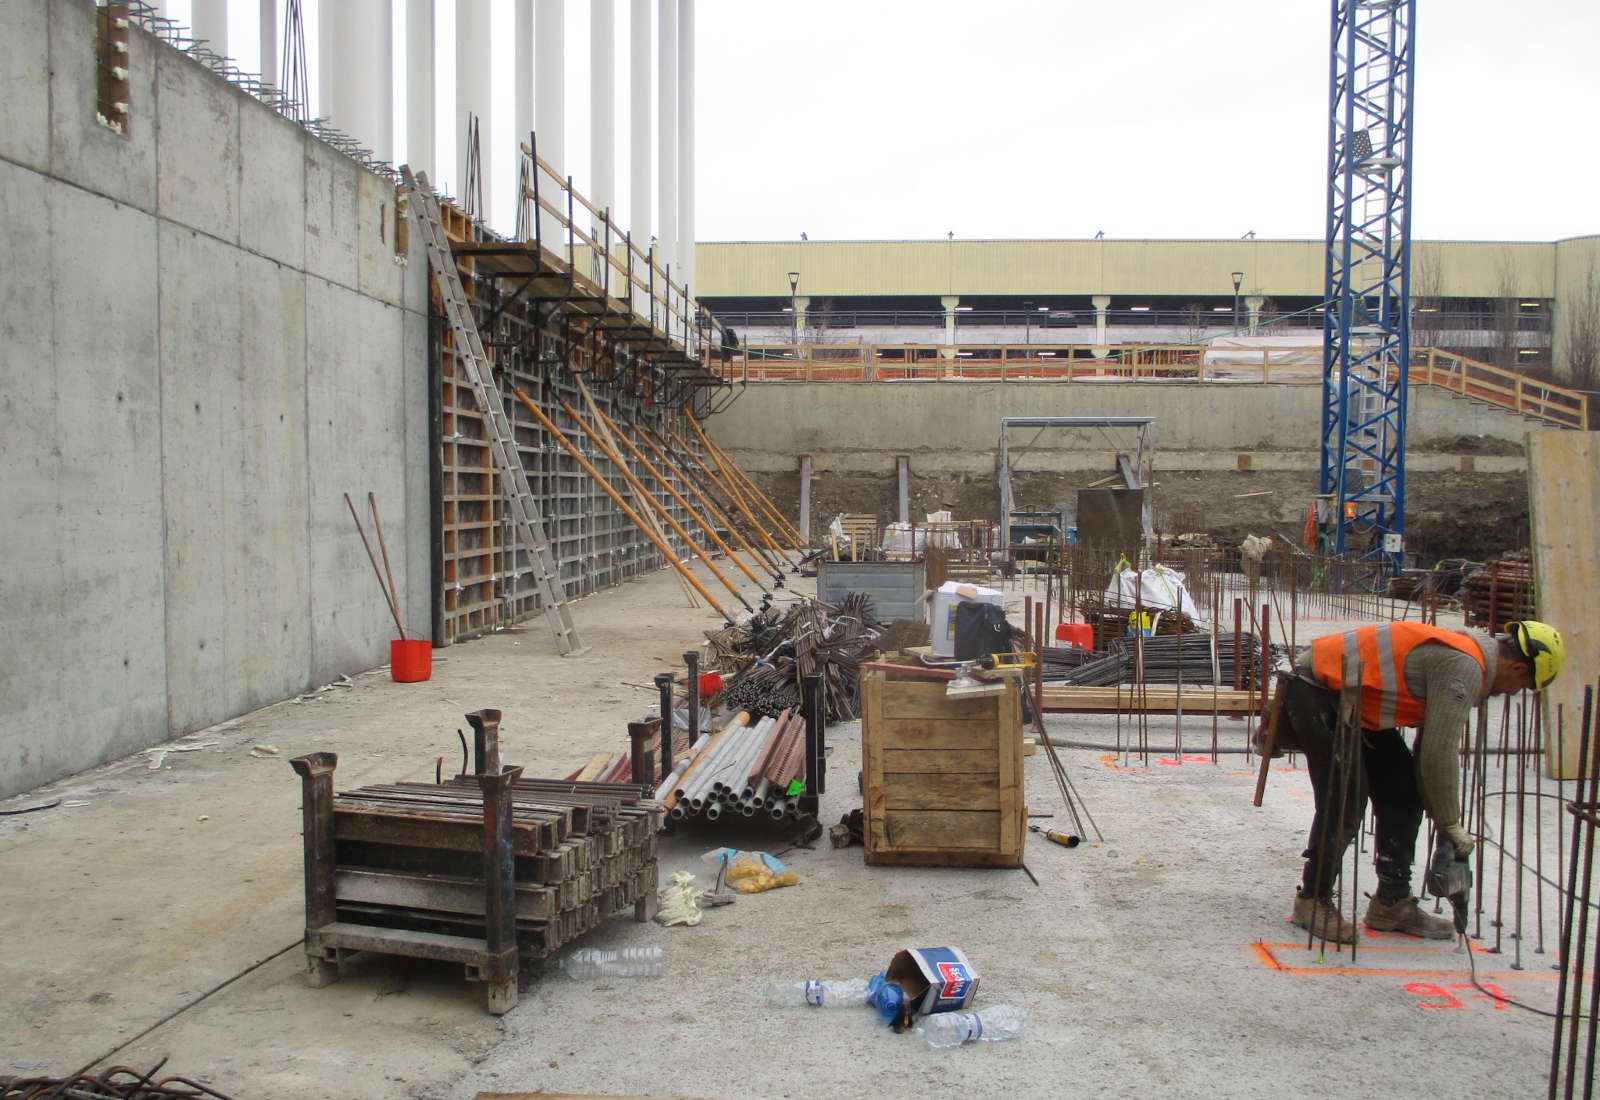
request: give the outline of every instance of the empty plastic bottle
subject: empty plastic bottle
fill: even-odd
[[[768,1005],[787,1007],[836,1007],[867,1004],[869,982],[865,979],[833,980],[818,980],[814,979],[767,986],[762,993]]]
[[[1026,1013],[1021,1007],[1010,1004],[1001,1004],[988,1007],[976,1013],[937,1013],[926,1017],[919,1030],[930,1047],[947,1048],[974,1041],[998,1041],[1020,1037],[1025,1027]]]
[[[613,950],[593,948],[578,949],[560,961],[561,968],[571,979],[580,980],[608,977],[659,977],[663,969],[661,948],[657,945]]]

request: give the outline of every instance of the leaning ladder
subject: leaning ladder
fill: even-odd
[[[424,173],[413,176],[408,166],[401,169],[410,194],[409,211],[423,235],[444,311],[450,324],[458,357],[482,413],[492,457],[499,471],[516,532],[528,553],[546,615],[555,634],[558,649],[563,656],[576,656],[586,651],[581,643],[551,554],[541,514],[515,447],[515,439],[498,390],[443,227],[438,201]]]

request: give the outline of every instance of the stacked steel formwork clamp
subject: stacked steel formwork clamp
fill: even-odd
[[[312,753],[290,761],[303,783],[307,976],[313,987],[336,981],[341,961],[358,950],[463,963],[469,979],[486,982],[487,1009],[498,1015],[518,1003],[519,959],[540,959],[632,904],[636,921],[648,920],[656,907],[657,837],[663,818],[648,785],[592,783],[524,778],[521,768],[501,766],[498,744],[499,710],[485,710],[466,715],[475,735],[474,771],[443,782],[374,785],[334,795],[334,753]]]

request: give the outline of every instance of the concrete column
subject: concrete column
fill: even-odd
[[[369,148],[378,159],[388,161],[393,159],[392,9],[389,0],[345,0],[322,6],[320,32],[322,86],[321,113],[329,119],[330,124]]]
[[[951,359],[955,357],[956,327],[956,308],[960,301],[959,295],[945,295],[940,298],[945,314],[946,347],[941,350],[941,358]]]
[[[279,14],[277,0],[258,0],[258,36],[259,42],[258,57],[259,73],[264,84],[276,87],[280,76],[279,71],[277,38]]]
[[[591,140],[590,199],[598,209],[607,210],[615,206],[615,14],[613,0],[591,0],[590,61],[590,106]]]
[[[489,4],[481,3],[456,3],[456,63],[455,67],[456,99],[453,125],[456,135],[456,161],[448,175],[457,182],[454,191],[465,198],[465,169],[468,149],[469,115],[477,114],[480,127],[480,166],[483,174],[485,203],[492,207],[492,192],[488,182],[497,178],[493,168],[492,116],[491,29]]]
[[[516,0],[514,11],[513,43],[513,81],[514,127],[518,144],[528,142],[530,131],[535,129],[534,116],[535,89],[534,84],[535,60],[534,0]],[[548,151],[543,148],[544,136],[541,132],[539,153],[542,159],[548,159]]]
[[[694,0],[679,0],[678,60],[678,227],[677,262],[682,274],[681,282],[693,293],[695,272],[695,97]]]
[[[658,261],[664,270],[668,264],[674,265],[673,282],[680,282],[676,266],[675,244],[678,236],[677,209],[678,205],[677,56],[677,0],[658,0],[658,92],[657,103],[659,168],[657,175],[659,200]]]
[[[191,14],[191,32],[195,38],[206,40],[210,51],[223,56],[228,56],[228,11],[227,0],[193,0]]]
[[[812,455],[800,455],[799,460],[799,478],[798,531],[802,543],[809,545],[810,539],[810,526],[812,463]]]
[[[1248,330],[1252,332],[1256,331],[1260,324],[1261,311],[1266,299],[1261,295],[1251,295],[1243,298],[1248,311]]]
[[[405,158],[414,171],[427,171],[431,181],[436,182],[435,33],[435,0],[406,0],[406,81],[407,127]]]
[[[909,483],[909,455],[896,455],[896,462],[898,489],[898,508],[899,522],[903,524],[910,524]]]
[[[793,301],[794,316],[793,323],[795,340],[797,344],[802,342],[806,322],[806,318],[809,302],[809,296],[794,296]]]
[[[1111,302],[1110,296],[1098,295],[1093,296],[1091,300],[1096,312],[1095,319],[1095,346],[1093,350],[1096,357],[1104,357],[1109,351],[1107,331],[1107,311]]]
[[[633,241],[643,250],[648,246],[653,218],[652,200],[651,83],[651,0],[630,0],[630,101],[629,122],[630,144],[630,183],[628,227]],[[635,312],[648,313],[648,303],[642,300],[642,292],[635,289],[633,299]]]
[[[541,181],[541,189],[551,202],[564,208],[566,204],[562,192],[569,170],[565,160],[564,51],[565,40],[564,19],[565,0],[537,0],[535,11],[534,44],[536,60],[534,75],[534,129],[537,135],[539,158],[550,166],[551,173]],[[543,244],[553,250],[564,249],[569,236],[553,218],[543,218]]]

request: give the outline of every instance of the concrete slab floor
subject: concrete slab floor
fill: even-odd
[[[1210,757],[1211,720],[1186,718],[1183,754],[1121,755],[1088,748],[1062,749],[1064,761],[1106,840],[1070,850],[1040,842],[1026,853],[1038,887],[1020,871],[865,867],[860,847],[786,852],[801,884],[712,910],[692,929],[612,920],[585,941],[600,946],[662,945],[663,978],[575,983],[556,971],[526,979],[519,1007],[495,1019],[457,966],[357,957],[328,989],[304,985],[299,785],[286,760],[314,749],[339,752],[336,788],[432,776],[438,756],[454,768],[464,711],[503,708],[503,756],[534,774],[565,775],[597,751],[624,749],[626,721],[654,708],[652,679],[720,619],[685,606],[677,583],[665,572],[576,603],[573,614],[592,653],[572,661],[557,657],[543,622],[437,652],[430,682],[396,685],[382,669],[179,740],[162,759],[145,752],[0,805],[9,810],[60,797],[58,808],[0,819],[0,878],[10,902],[0,913],[0,1073],[67,1073],[116,1049],[112,1062],[146,1067],[158,1061],[236,1097],[467,1098],[482,1090],[697,1096],[866,1096],[910,1089],[927,1096],[1366,1096],[1419,1084],[1446,1096],[1525,1095],[1544,1090],[1552,1022],[1485,996],[1469,985],[1467,956],[1447,944],[1368,934],[1357,952],[1312,953],[1287,920],[1312,806],[1306,773],[1285,766],[1273,773],[1263,808],[1252,808],[1253,757]],[[762,1002],[764,985],[807,977],[870,976],[903,946],[959,945],[981,973],[978,1006],[1014,1001],[1029,1013],[1022,1040],[938,1052],[880,1027],[867,1010],[776,1010]],[[1476,954],[1479,980],[1546,1010],[1555,1002],[1555,902],[1525,879],[1522,953]],[[684,829],[661,842],[662,883],[680,868],[707,876],[699,855],[721,844],[778,850],[786,833],[744,823]],[[833,727],[823,824],[858,806],[859,725]],[[1043,751],[1025,760],[1029,809],[1068,823]],[[1097,743],[1119,736],[1115,718],[1050,717],[1052,735]],[[1550,879],[1563,816],[1547,797],[1539,837]],[[1221,720],[1219,744],[1238,749],[1245,724]],[[1151,744],[1171,745],[1173,723],[1151,721]],[[1367,855],[1356,888],[1372,883]]]

